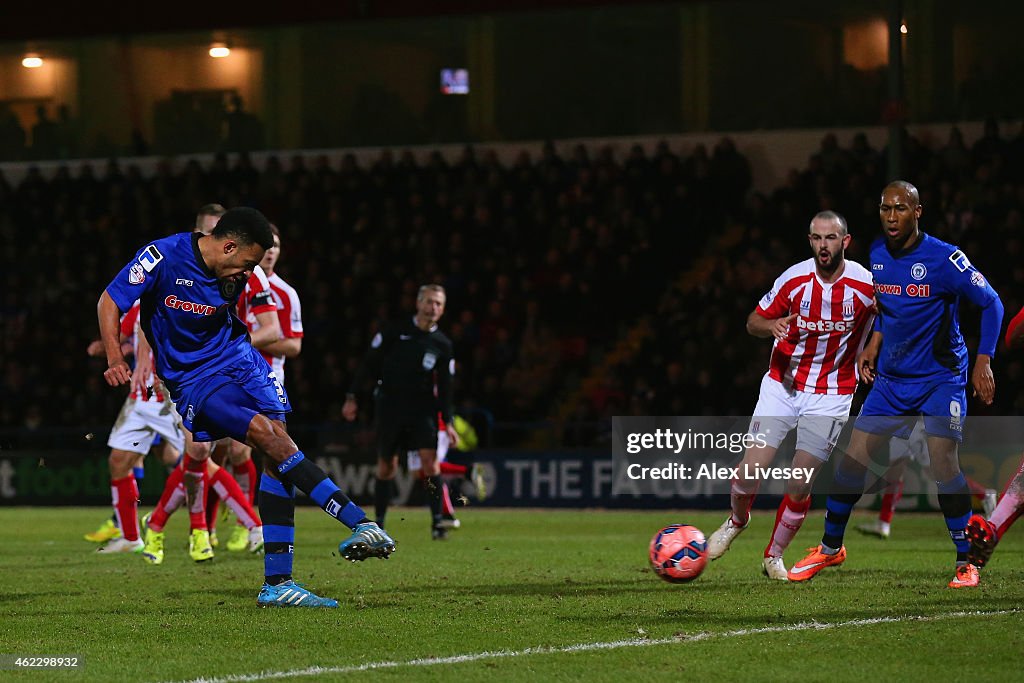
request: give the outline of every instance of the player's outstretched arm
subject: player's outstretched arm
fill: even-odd
[[[105,351],[108,364],[108,368],[104,373],[104,378],[110,386],[118,386],[131,381],[131,371],[121,349],[120,336],[120,317],[122,312],[105,289],[97,305],[101,341]]]
[[[785,339],[788,335],[791,322],[796,314],[792,314],[778,318],[766,318],[755,309],[748,317],[746,325],[748,333],[755,337],[764,338],[773,337],[779,340]]]

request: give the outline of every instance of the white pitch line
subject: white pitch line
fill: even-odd
[[[541,646],[515,650],[488,651],[454,656],[422,658],[402,661],[385,661],[346,666],[324,667],[316,666],[285,671],[268,671],[252,674],[240,674],[209,678],[203,677],[178,683],[245,683],[330,674],[343,674],[404,667],[416,667],[466,663],[486,660],[548,654],[558,654],[687,643],[715,639],[741,637],[751,635],[818,630],[825,630],[905,622],[926,622],[965,617],[979,616],[986,617],[1021,613],[1023,609],[989,611],[962,611],[930,615],[914,615],[860,619],[838,622],[811,622],[718,632],[706,631],[658,639],[639,638],[607,642],[585,643],[559,647]]]

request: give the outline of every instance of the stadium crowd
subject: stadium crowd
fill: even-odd
[[[384,321],[411,314],[418,285],[435,281],[448,289],[448,308],[442,326],[453,340],[458,363],[456,406],[487,409],[499,421],[547,419],[619,338],[644,318],[653,326],[648,341],[579,403],[573,422],[595,424],[616,414],[742,414],[752,409],[769,347],[744,332],[744,319],[784,266],[806,255],[806,226],[817,209],[832,208],[846,215],[855,241],[849,257],[862,261],[878,231],[877,195],[885,179],[885,151],[872,150],[861,134],[846,149],[830,134],[815,155],[772,194],[751,193],[751,167],[728,138],[679,154],[664,143],[649,152],[637,146],[619,160],[609,150],[578,146],[564,159],[548,144],[537,159],[523,151],[512,165],[502,165],[494,153],[468,149],[451,165],[437,151],[421,162],[410,152],[385,151],[367,168],[350,155],[333,167],[325,157],[271,158],[259,169],[245,156],[217,156],[209,168],[190,160],[178,173],[165,164],[151,177],[111,160],[101,172],[87,164],[62,167],[50,178],[33,169],[15,188],[0,177],[0,233],[4,258],[2,307],[3,385],[0,424],[45,432],[45,428],[104,424],[115,415],[124,396],[102,385],[100,360],[86,358],[85,347],[96,335],[95,300],[117,268],[146,241],[191,228],[196,208],[210,202],[256,206],[280,226],[284,243],[279,270],[301,295],[306,336],[303,354],[289,362],[288,388],[298,423],[337,421],[349,380],[371,337]],[[925,230],[964,247],[1014,311],[1022,304],[1021,222],[1024,209],[1024,135],[1005,141],[994,125],[970,148],[954,128],[946,144],[933,147],[906,136],[904,173],[921,188]],[[1024,365],[1008,356],[996,360],[997,412],[1024,409]],[[712,259],[715,270],[694,289],[685,292],[671,285],[702,258]],[[565,429],[566,445],[591,445],[606,432],[602,428]],[[740,237],[721,249],[711,246],[729,227]]]

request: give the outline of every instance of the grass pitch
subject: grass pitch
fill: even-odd
[[[103,509],[0,509],[0,655],[80,655],[85,661],[78,671],[0,671],[0,680],[52,681],[333,680],[590,681],[693,677],[710,680],[961,680],[968,674],[982,680],[1017,680],[1024,665],[1024,531],[1014,528],[1001,544],[978,589],[957,591],[945,587],[953,573],[952,547],[940,515],[897,515],[890,541],[866,538],[851,530],[870,513],[855,513],[847,540],[848,560],[804,585],[777,584],[761,577],[759,562],[774,517],[762,512],[729,552],[689,585],[664,584],[647,568],[646,549],[652,534],[667,523],[685,522],[713,532],[727,513],[499,510],[468,509],[448,542],[431,542],[425,510],[393,510],[388,523],[400,547],[391,560],[349,564],[335,555],[344,529],[317,509],[298,509],[295,577],[315,592],[339,599],[340,610],[256,609],[255,600],[262,577],[262,559],[220,549],[213,564],[198,566],[187,560],[185,515],[176,515],[169,526],[166,564],[152,568],[135,555],[101,556],[81,536],[103,520]],[[788,566],[820,538],[823,512],[815,509],[786,557]]]

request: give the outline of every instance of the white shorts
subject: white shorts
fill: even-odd
[[[853,395],[820,394],[791,390],[765,373],[761,384],[759,398],[752,417],[749,433],[762,436],[769,447],[777,448],[793,428],[797,428],[796,450],[805,451],[823,462],[827,461],[849,416]]]
[[[128,397],[112,429],[107,445],[112,448],[145,455],[149,450],[157,434],[161,436],[180,453],[184,452],[185,440],[181,419],[170,399],[163,402],[151,401],[137,401]]]
[[[910,458],[923,467],[929,467],[930,460],[923,418],[916,422],[907,440],[896,437],[890,439],[889,448],[889,462],[893,463],[904,458]]]
[[[450,438],[446,430],[438,430],[437,458],[437,462],[441,462],[445,460],[450,442]],[[410,450],[407,454],[407,468],[411,471],[422,470],[422,465],[421,459],[417,450]]]

